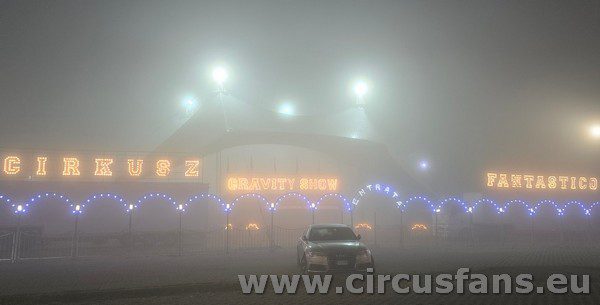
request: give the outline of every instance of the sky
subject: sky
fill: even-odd
[[[152,150],[186,122],[181,100],[191,95],[207,104],[215,89],[209,77],[214,65],[225,65],[231,74],[227,86],[233,95],[257,107],[275,110],[283,100],[292,101],[300,113],[310,115],[341,111],[352,106],[351,84],[358,78],[369,80],[366,112],[378,134],[397,158],[416,167],[419,160],[428,159],[431,167],[424,178],[441,190],[468,190],[478,187],[486,170],[493,169],[552,174],[599,175],[600,141],[592,141],[586,132],[592,123],[600,121],[600,1],[170,1],[0,1],[0,148],[9,150],[18,148],[71,150],[144,151]]]

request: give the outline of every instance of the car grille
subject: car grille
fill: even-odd
[[[350,270],[355,268],[355,257],[354,255],[346,254],[333,254],[328,256],[328,265],[330,270]],[[348,263],[344,265],[340,264],[340,261],[344,261]]]

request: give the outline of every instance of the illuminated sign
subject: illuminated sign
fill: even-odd
[[[516,173],[510,173],[488,172],[486,175],[487,187],[495,189],[513,189],[536,190],[551,190],[574,191],[596,191],[598,188],[598,177],[572,176],[549,176],[528,174]]]
[[[339,186],[337,178],[291,177],[229,177],[226,182],[227,184],[227,190],[232,191],[257,192],[264,191],[294,191],[298,190],[305,191],[326,191],[330,192],[337,191]]]
[[[133,178],[140,177],[147,177],[163,178],[167,177],[192,179],[200,177],[201,169],[201,159],[196,159],[178,157],[168,158],[163,157],[144,160],[144,158],[108,157],[104,156],[100,157],[80,155],[76,156],[71,154],[62,156],[51,156],[44,154],[29,154],[25,156],[14,154],[7,154],[0,156],[3,168],[0,177],[11,178],[30,178],[35,177],[39,178],[62,177],[85,177],[108,178],[116,176]]]

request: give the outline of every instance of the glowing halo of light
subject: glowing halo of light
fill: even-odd
[[[306,195],[296,192],[291,192],[280,196],[275,200],[274,209],[278,209],[276,208],[285,200],[291,197],[299,199],[303,201],[308,209],[313,209],[313,205],[315,209],[317,208],[317,204],[312,202],[311,201]]]
[[[414,231],[427,231],[429,229],[427,225],[418,223],[413,225],[412,224],[411,230]]]
[[[370,224],[366,223],[360,223],[356,225],[355,226],[355,230],[363,229],[368,230],[372,230],[372,226]]]
[[[342,201],[344,210],[345,210],[349,211],[351,208],[349,200],[344,196],[338,193],[330,193],[323,195],[315,202],[316,206],[318,206],[322,203],[321,202],[331,197],[337,198],[338,199]]]
[[[83,205],[89,205],[95,202],[96,201],[104,199],[113,201],[117,203],[122,205],[126,212],[129,208],[130,204],[126,201],[124,197],[118,194],[110,193],[99,193],[91,195],[88,198],[83,201],[82,202]]]
[[[256,223],[249,223],[249,224],[245,226],[245,230],[250,231],[257,231],[261,229],[259,225]]]
[[[23,204],[19,204],[15,203],[10,206],[13,208],[14,214],[18,215],[27,213],[29,205],[28,203]]]
[[[271,207],[268,199],[262,195],[257,193],[247,193],[239,196],[232,200],[229,206],[226,205],[226,211],[228,210],[230,211],[234,208],[236,203],[243,199],[252,198],[257,199],[264,204],[267,209],[270,209]]]

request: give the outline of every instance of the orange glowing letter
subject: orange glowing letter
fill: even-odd
[[[14,175],[19,173],[20,171],[20,158],[16,156],[7,156],[4,160],[4,172],[9,175]]]
[[[39,176],[44,176],[47,174],[46,169],[46,167],[47,157],[43,156],[39,156],[38,158],[37,156],[37,168],[36,175]]]
[[[590,178],[589,181],[589,189],[592,190],[597,190],[598,186],[598,182],[597,178]]]
[[[587,179],[585,177],[581,177],[580,176],[578,185],[580,190],[584,190],[587,189],[588,186],[587,182],[588,183]]]
[[[522,176],[520,175],[518,175],[514,174],[516,175],[511,175],[511,187],[516,188],[522,188]]]
[[[156,174],[163,177],[166,176],[168,176],[170,172],[170,168],[171,164],[169,160],[158,160],[156,164]]]
[[[79,166],[79,160],[76,158],[70,157],[66,157],[68,158],[63,158],[64,168],[63,166],[63,171],[62,175],[65,176],[69,176],[73,175],[74,176],[78,176],[80,175]]]
[[[508,174],[500,174],[499,177],[498,183],[497,187],[500,188],[508,188],[509,186],[507,175]]]
[[[102,159],[96,158],[95,160],[96,166],[94,175],[99,176],[112,176],[112,172],[110,168],[110,165],[115,161],[112,159]]]
[[[495,185],[495,179],[497,178],[497,174],[493,173],[487,173],[487,186],[490,187],[494,187]]]
[[[199,175],[199,169],[200,161],[198,160],[187,160],[189,161],[185,161],[186,170],[185,172],[185,176],[188,177],[198,177]]]
[[[142,172],[143,159],[135,159],[137,160],[132,159],[128,159],[127,161],[128,165],[128,171],[130,176],[140,176]]]

